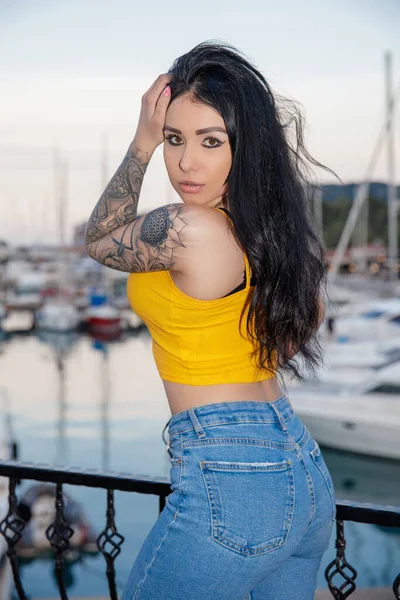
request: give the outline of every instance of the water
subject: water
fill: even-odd
[[[161,434],[170,414],[163,386],[153,362],[150,336],[145,332],[107,345],[97,343],[87,337],[75,335],[14,337],[5,342],[0,358],[0,384],[8,393],[14,436],[18,439],[20,460],[107,469],[169,478],[170,463]],[[324,456],[332,475],[338,499],[343,498],[400,505],[400,462],[362,457],[323,448]],[[347,545],[346,558],[358,572],[357,587],[391,586],[400,569],[400,530],[354,523],[344,523]],[[126,537],[123,549],[116,561],[118,589],[121,591],[137,552],[158,515],[158,496],[118,492],[115,496],[117,529]],[[69,596],[95,596],[108,595],[103,556],[89,556],[70,567],[68,574]],[[23,582],[30,596],[58,597],[51,561],[33,561],[22,569]],[[82,504],[89,519],[98,533],[105,525],[106,491],[67,486],[66,490]],[[318,577],[318,587],[325,588],[324,569],[335,556],[334,535],[324,557]]]

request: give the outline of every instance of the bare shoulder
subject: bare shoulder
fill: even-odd
[[[187,246],[190,250],[187,256],[197,264],[205,264],[209,260],[215,265],[219,263],[223,269],[227,261],[232,267],[232,261],[238,258],[240,263],[243,258],[243,252],[235,239],[230,222],[226,216],[219,211],[211,208],[192,206],[189,205],[185,216],[188,226],[185,231]]]
[[[200,242],[205,241],[209,242],[219,238],[225,240],[232,236],[232,232],[230,223],[227,217],[218,210],[206,207],[191,205],[184,205],[182,212],[185,216],[187,222],[190,226],[186,231],[186,235],[190,236],[191,240]]]
[[[222,297],[243,282],[244,262],[243,252],[236,241],[228,219],[220,211],[203,207],[187,207],[194,210],[188,212],[188,222],[191,226],[187,228],[186,233],[188,237],[186,244],[185,260],[180,262],[180,269],[171,269],[174,282],[184,293],[192,297],[203,300],[213,300]]]

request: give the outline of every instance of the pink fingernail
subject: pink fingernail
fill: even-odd
[[[171,90],[170,87],[171,86],[166,86],[166,88],[165,88],[163,93],[164,93],[165,96],[168,96],[169,95]]]

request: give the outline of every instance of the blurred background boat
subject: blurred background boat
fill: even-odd
[[[400,424],[400,361],[377,369],[350,370],[346,377],[346,368],[328,368],[322,377],[315,380],[307,380],[302,383],[291,384],[288,380],[287,387],[289,396],[296,412],[310,430],[319,443],[328,447],[378,457],[400,460],[400,444],[399,440]]]

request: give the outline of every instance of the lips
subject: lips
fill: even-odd
[[[204,185],[205,184],[191,184],[179,183],[180,188],[182,192],[187,193],[197,193],[201,190]]]

